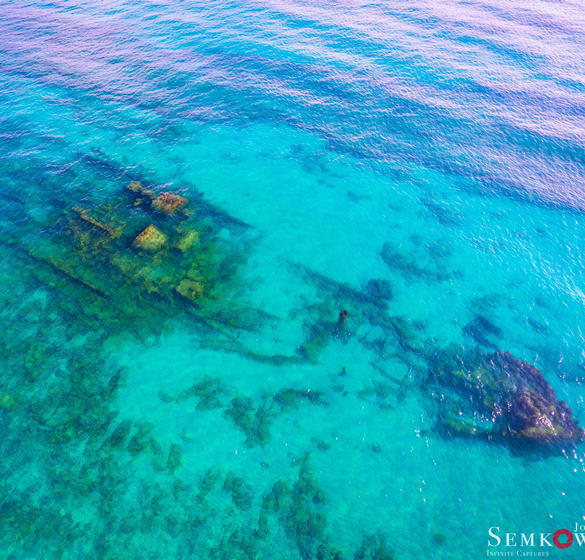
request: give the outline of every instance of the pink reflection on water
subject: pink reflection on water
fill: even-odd
[[[293,60],[299,70],[335,85],[338,91],[360,92],[370,114],[416,120],[417,113],[395,114],[395,100],[417,103],[423,111],[432,109],[480,127],[499,123],[555,140],[585,143],[585,115],[562,109],[582,106],[584,94],[576,86],[585,86],[584,36],[585,12],[575,1],[562,3],[492,0],[469,2],[454,1],[343,2],[266,0],[224,3],[212,1],[193,3],[188,10],[157,3],[147,18],[130,17],[126,2],[109,0],[98,5],[94,1],[79,2],[74,10],[67,1],[58,3],[58,9],[2,4],[0,45],[6,53],[40,71],[37,78],[47,83],[88,90],[98,97],[128,101],[131,97],[158,110],[177,106],[193,117],[219,115],[219,108],[194,105],[188,86],[200,83],[287,100],[307,109],[331,107],[350,113],[357,108],[334,91],[322,90],[293,74],[283,76],[275,69],[279,59]],[[548,194],[555,182],[542,162],[525,160],[522,166],[509,165],[513,179]],[[483,162],[506,170],[505,151],[493,146],[482,149]],[[184,86],[165,83],[168,77],[185,75]],[[364,137],[383,137],[379,128],[362,131]],[[200,46],[213,47],[221,54],[202,54]],[[230,51],[230,44],[238,45],[239,54]],[[174,24],[183,30],[173,35]],[[563,171],[552,165],[553,173]]]

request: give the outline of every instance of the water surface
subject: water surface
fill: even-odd
[[[428,389],[430,355],[453,344],[487,353],[502,349],[538,367],[577,420],[585,421],[583,336],[585,205],[585,15],[580,2],[476,0],[366,2],[290,1],[0,1],[0,289],[2,322],[0,391],[2,559],[140,559],[189,558],[366,559],[478,558],[486,556],[489,527],[521,532],[551,532],[583,522],[584,447],[520,449],[476,438],[448,437],[437,427],[441,406]],[[156,194],[172,190],[189,199],[189,213],[168,217],[145,210],[124,188],[134,179]],[[169,237],[162,256],[139,254],[131,239],[152,221]],[[184,253],[170,245],[195,229],[200,239]],[[547,549],[551,557],[580,558],[577,546]],[[112,237],[82,218],[82,212],[122,234]],[[371,279],[384,280],[391,294],[372,289]],[[350,314],[340,329],[336,323],[343,308]]]

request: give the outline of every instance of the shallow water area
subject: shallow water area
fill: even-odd
[[[550,533],[584,523],[585,453],[576,421],[585,422],[583,337],[582,328],[585,152],[584,17],[579,3],[520,2],[512,6],[499,1],[359,3],[281,1],[177,3],[141,1],[0,1],[0,311],[4,328],[0,335],[1,521],[0,559],[141,559],[188,558],[365,559],[478,558],[506,546],[489,547],[489,531]],[[581,558],[578,541],[570,547],[518,547],[520,552],[547,552],[551,558]]]

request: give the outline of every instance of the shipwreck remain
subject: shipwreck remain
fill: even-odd
[[[230,228],[204,204],[194,204],[186,197],[176,192],[162,192],[146,187],[138,181],[131,181],[105,203],[72,202],[43,230],[42,235],[22,239],[21,244],[27,254],[43,266],[35,267],[34,274],[44,283],[77,301],[78,314],[130,325],[139,317],[156,323],[157,312],[171,316],[184,311],[216,329],[228,331],[233,327],[250,326],[261,314],[250,320],[251,309],[238,313],[232,300],[226,307],[224,297],[235,277],[238,266],[245,258],[247,243],[229,232],[221,237]],[[246,229],[243,224],[237,224],[239,232]]]

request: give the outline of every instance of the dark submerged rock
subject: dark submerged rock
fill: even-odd
[[[482,315],[476,315],[463,329],[464,334],[470,337],[478,343],[486,347],[494,349],[498,347],[489,339],[493,336],[497,338],[502,336],[502,331],[488,319]]]
[[[120,447],[124,444],[131,430],[132,426],[132,420],[124,420],[115,428],[107,442],[110,446],[115,448]]]
[[[386,301],[393,299],[393,289],[391,284],[388,280],[382,279],[370,279],[365,286],[365,290],[368,295],[375,299]]]
[[[393,552],[390,549],[383,538],[373,535],[366,535],[364,538],[360,547],[353,555],[354,560],[393,560],[394,558]]]
[[[181,448],[176,444],[172,444],[170,448],[167,460],[167,469],[173,474],[177,468],[181,466],[183,462],[182,459],[182,455]]]
[[[229,492],[235,505],[241,510],[246,510],[250,508],[253,500],[253,490],[242,478],[229,474],[225,478],[223,489]]]
[[[563,401],[559,401],[552,387],[537,368],[515,357],[510,353],[499,351],[488,355],[460,352],[451,347],[437,356],[430,369],[435,381],[444,389],[452,389],[453,395],[446,391],[446,409],[440,426],[441,430],[451,435],[477,436],[489,439],[500,438],[509,441],[520,441],[546,445],[563,444],[574,444],[584,439],[585,433],[572,416],[572,411]],[[457,407],[448,408],[456,402]]]

